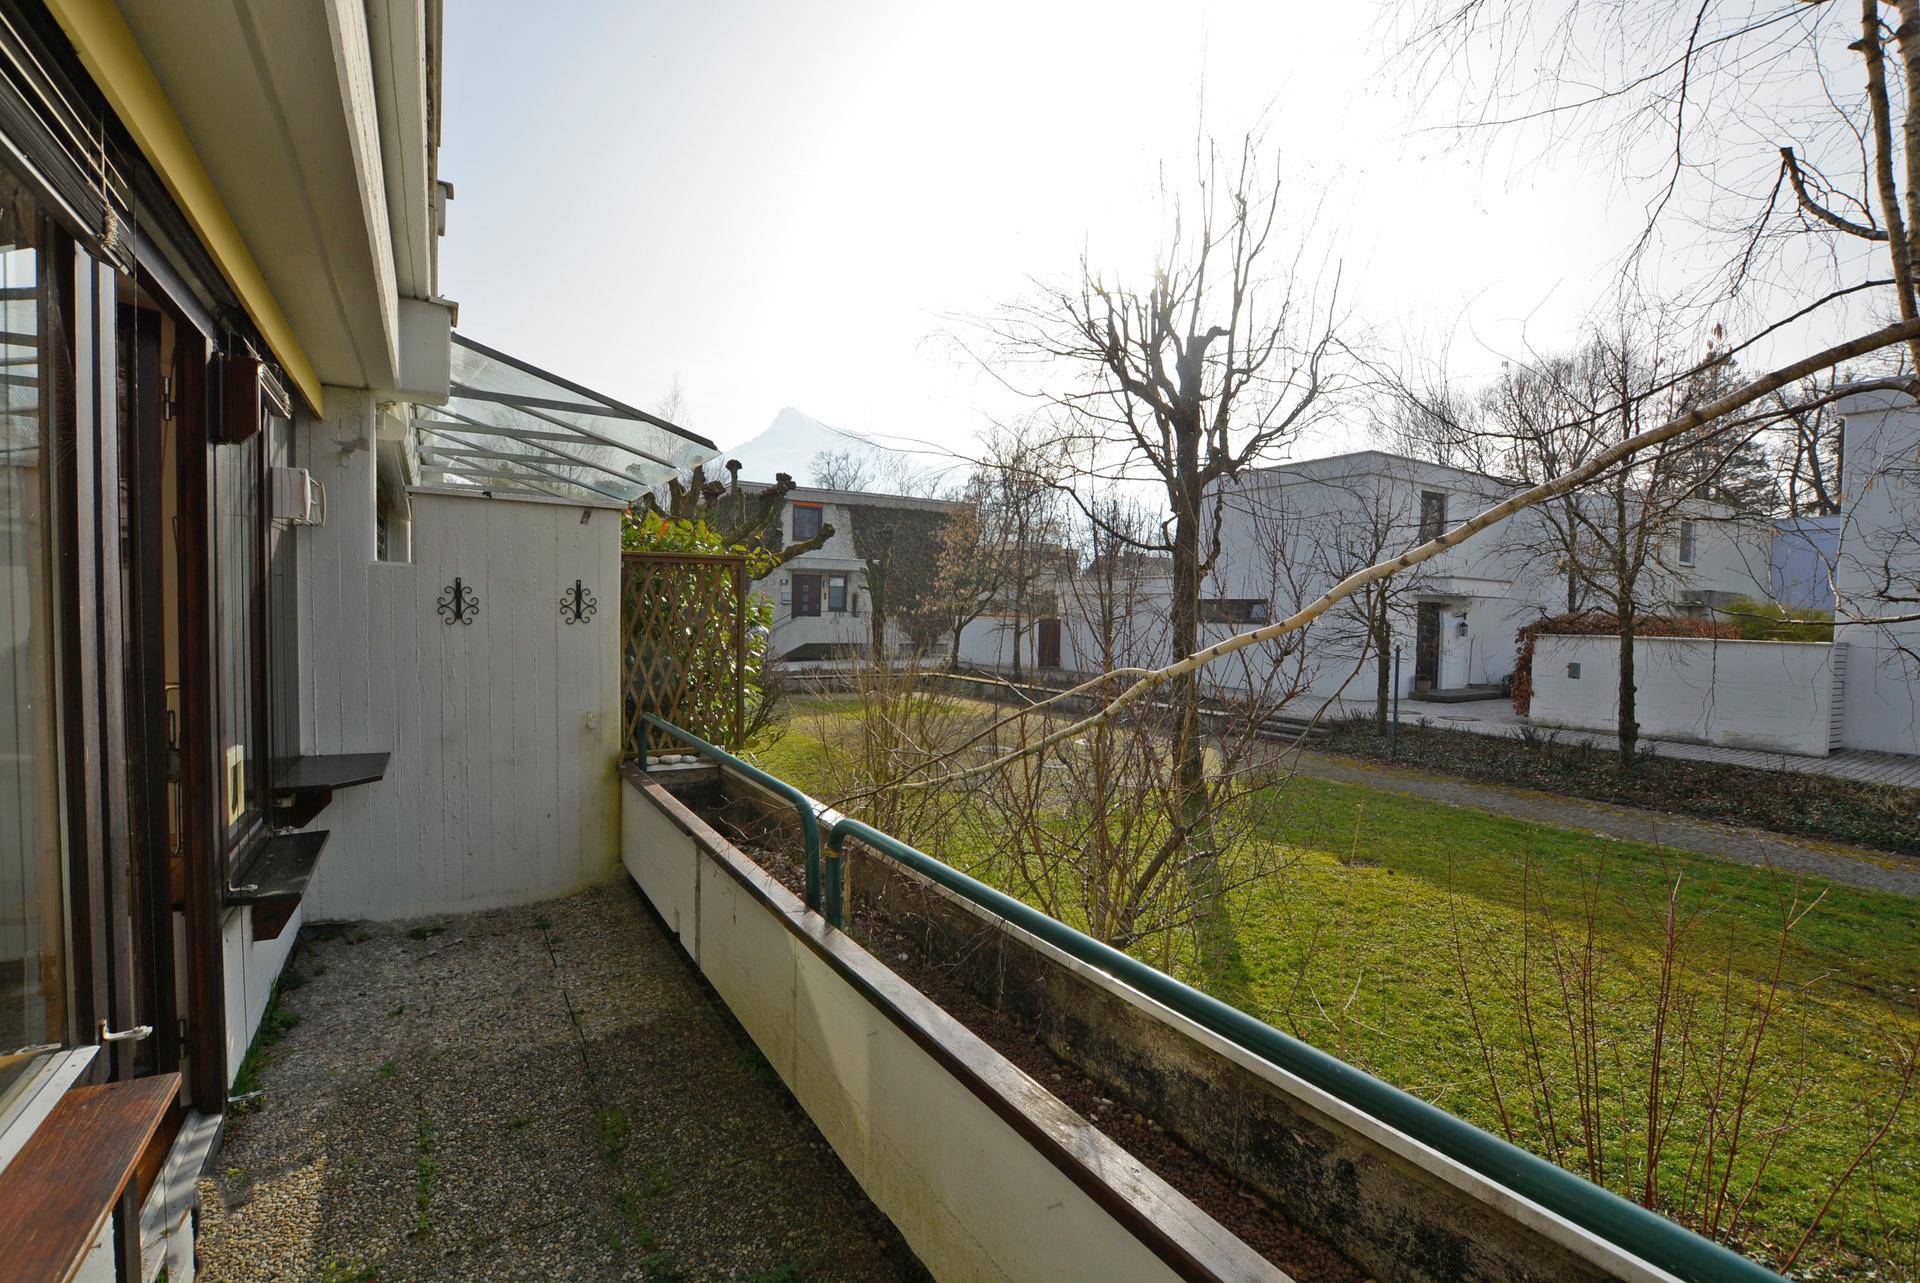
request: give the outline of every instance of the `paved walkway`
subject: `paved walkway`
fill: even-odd
[[[1666,740],[1641,740],[1644,754],[1724,763],[1766,770],[1799,772],[1920,789],[1920,756],[1875,753],[1842,749],[1822,758]],[[1484,734],[1517,737],[1529,728],[1565,743],[1586,743],[1603,749],[1615,749],[1618,740],[1610,734],[1536,727],[1504,700],[1445,703],[1405,699],[1399,704],[1402,724],[1414,724],[1424,720],[1436,726]],[[1333,699],[1325,715],[1326,719],[1373,713],[1372,700]]]
[[[624,882],[560,901],[482,914],[309,933],[293,964],[306,983],[282,993],[298,1022],[268,1054],[258,1108],[234,1117],[202,1195],[201,1279],[212,1281],[304,1280],[316,1283],[516,1280],[895,1280],[925,1274]]]
[[[1408,795],[1503,816],[1703,854],[1743,864],[1812,875],[1859,888],[1920,897],[1920,861],[1873,851],[1798,839],[1608,803],[1477,782],[1320,753],[1301,752],[1296,766],[1300,774]]]

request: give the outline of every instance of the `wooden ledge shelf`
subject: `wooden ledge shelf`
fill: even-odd
[[[391,755],[387,752],[303,756],[290,760],[274,779],[273,788],[277,804],[276,823],[281,827],[302,828],[330,804],[334,790],[376,782],[384,778]]]
[[[325,831],[278,834],[266,840],[257,854],[226,890],[226,904],[251,906],[254,939],[277,939],[299,904],[329,834]]]
[[[169,1073],[131,1081],[69,1090],[0,1175],[0,1253],[9,1283],[64,1283],[73,1277],[107,1223],[140,1158],[179,1093],[179,1074]]]

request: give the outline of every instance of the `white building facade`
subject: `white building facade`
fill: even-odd
[[[833,531],[821,547],[799,555],[756,585],[756,590],[772,601],[774,609],[770,655],[777,660],[792,662],[824,661],[866,655],[871,648],[873,600],[867,560],[860,555],[860,532],[876,535],[897,522],[919,524],[959,510],[963,505],[943,500],[865,492],[798,487],[788,493],[779,517],[782,546],[810,539],[829,526]],[[890,619],[886,625],[885,644],[889,655],[902,654],[909,645],[907,633]],[[907,603],[894,600],[887,605],[891,614]]]
[[[1423,542],[1515,493],[1516,483],[1470,471],[1371,450],[1259,469],[1218,485],[1221,548],[1201,603],[1202,645],[1296,612],[1350,573]],[[1513,671],[1518,629],[1544,616],[1597,605],[1554,557],[1549,525],[1539,512],[1526,512],[1396,576],[1385,600],[1391,647],[1399,649],[1400,694],[1498,688]],[[1086,572],[1055,586],[1059,623],[1040,618],[1023,630],[1021,667],[1095,673],[1115,663],[1150,665],[1169,661],[1166,625],[1169,579],[1155,572],[1101,576]],[[1677,521],[1649,562],[1638,595],[1645,608],[1675,613],[1699,610],[1738,597],[1768,599],[1770,526],[1738,520],[1722,506],[1700,502],[1696,515]],[[1375,690],[1364,598],[1339,603],[1307,630],[1303,647],[1269,653],[1266,662],[1291,668],[1276,683],[1297,694],[1321,698]],[[962,660],[1003,670],[1011,664],[1011,631],[1005,618],[987,617],[963,635]],[[1277,679],[1250,656],[1209,676],[1227,687],[1272,689]]]
[[[1844,419],[1843,514],[1833,579],[1837,598],[1835,643],[1847,647],[1843,739],[1846,747],[1906,754],[1920,753],[1920,412],[1909,397],[1876,391],[1849,398],[1837,406]]]

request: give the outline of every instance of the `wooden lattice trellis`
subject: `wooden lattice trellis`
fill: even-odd
[[[623,688],[623,754],[637,757],[644,733],[649,751],[685,751],[685,745],[668,739],[639,721],[642,713],[651,713],[724,747],[738,748],[744,731],[748,573],[745,557],[730,555],[626,552],[622,554],[621,593]]]

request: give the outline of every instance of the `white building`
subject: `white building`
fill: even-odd
[[[943,518],[964,506],[950,501],[867,492],[798,487],[788,494],[780,516],[782,545],[809,539],[830,525],[832,533],[821,548],[800,554],[755,587],[774,601],[774,618],[770,656],[792,662],[827,660],[866,654],[871,645],[873,602],[867,558],[860,554],[897,543],[904,555],[926,555],[926,545]],[[885,636],[889,653],[898,654],[909,645],[906,632],[890,619]],[[908,604],[898,599],[886,603],[889,614],[896,614]],[[741,483],[750,492],[762,486]]]
[[[1247,471],[1213,491],[1221,506],[1220,553],[1201,604],[1201,644],[1292,614],[1346,575],[1430,538],[1519,490],[1512,481],[1378,451],[1368,450]],[[1575,586],[1571,604],[1567,574],[1554,560],[1544,517],[1528,511],[1396,577],[1388,601],[1391,632],[1402,653],[1401,694],[1495,688],[1514,670],[1516,630],[1537,618],[1595,604]],[[1101,636],[1121,636],[1120,662],[1151,665],[1169,660],[1165,623],[1168,580],[1158,571],[1095,582],[1086,574],[1057,586],[1060,620],[1038,620],[1023,647],[1023,667],[1052,668],[1055,632],[1060,635],[1057,666],[1082,673],[1101,670]],[[1737,520],[1720,505],[1700,501],[1649,561],[1640,594],[1646,608],[1676,612],[1701,609],[1737,597],[1768,599],[1770,526]],[[1361,604],[1354,599],[1331,610],[1307,631],[1307,645],[1284,661],[1297,667],[1285,680],[1302,693],[1323,697],[1374,689]],[[983,667],[1010,667],[1010,640],[1004,620],[985,619],[963,637],[963,659]],[[1263,683],[1267,674],[1244,670],[1211,676],[1238,686]]]
[[[1835,644],[1845,647],[1844,742],[1848,747],[1909,754],[1920,753],[1920,533],[1920,412],[1908,396],[1876,391],[1848,398],[1837,406],[1844,419],[1843,515],[1833,579],[1837,597]]]
[[[1276,617],[1290,613],[1322,594],[1344,575],[1433,537],[1522,489],[1513,481],[1373,450],[1254,470],[1219,489],[1225,508],[1218,578],[1224,597],[1270,600]],[[1519,514],[1404,573],[1389,596],[1392,635],[1402,648],[1402,694],[1498,686],[1514,669],[1517,629],[1543,616],[1600,605],[1569,575],[1545,509]],[[1693,516],[1680,520],[1648,559],[1636,597],[1648,609],[1677,613],[1715,605],[1734,597],[1767,598],[1771,531],[1765,523],[1736,520],[1727,508],[1702,501],[1687,506]],[[1337,607],[1313,627],[1307,658],[1313,694],[1332,695],[1347,684],[1363,644],[1361,621],[1354,607]]]

